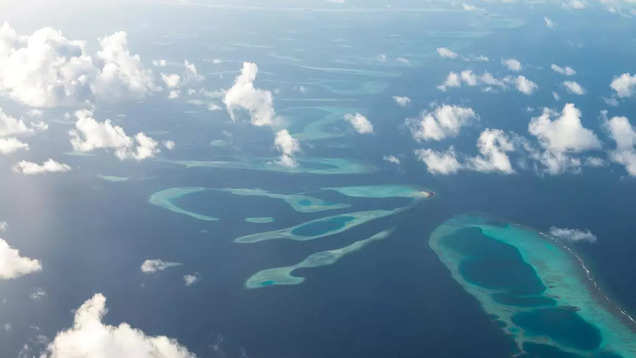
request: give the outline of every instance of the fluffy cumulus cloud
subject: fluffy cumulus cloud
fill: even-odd
[[[405,107],[411,103],[411,99],[409,97],[405,96],[393,96],[392,98],[396,104],[402,107]]]
[[[586,8],[586,3],[580,0],[564,0],[562,4],[563,7],[567,9],[577,10],[581,10]]]
[[[628,73],[624,73],[619,76],[614,78],[610,85],[611,89],[615,91],[617,96],[621,98],[631,97],[636,91],[636,74],[632,75]]]
[[[0,138],[0,154],[7,155],[15,152],[19,150],[29,150],[29,145],[14,137],[8,138]]]
[[[399,158],[397,156],[393,155],[384,155],[383,158],[384,161],[397,165],[399,165],[401,162]]]
[[[4,112],[5,111],[0,107],[0,154],[10,154],[19,150],[29,150],[29,145],[16,137],[32,134],[38,131],[46,130],[49,126],[42,122],[34,122],[28,123],[21,119],[16,118]]]
[[[195,84],[203,80],[204,76],[199,73],[195,65],[187,60],[185,60],[183,64],[184,71],[180,74],[174,73],[161,73],[160,75],[164,85],[169,89],[168,97],[172,99],[180,97],[182,88]],[[194,91],[191,87],[188,91]]]
[[[420,161],[425,163],[428,172],[432,174],[439,174],[443,175],[454,174],[463,168],[458,160],[453,147],[451,147],[445,151],[437,151],[430,149],[419,149],[415,151],[416,158]]]
[[[41,356],[41,358],[82,358],[86,357],[97,358],[119,357],[128,358],[194,358],[197,357],[174,339],[163,336],[150,336],[126,323],[122,323],[117,326],[106,325],[101,321],[107,312],[106,299],[103,295],[98,293],[81,305],[75,313],[73,326],[66,330],[59,332]]]
[[[374,128],[371,122],[363,115],[359,113],[351,114],[347,113],[349,114],[345,114],[344,119],[349,122],[356,132],[360,134],[370,134],[374,132]]]
[[[100,40],[100,49],[95,56],[89,54],[83,41],[69,40],[60,31],[50,28],[42,28],[29,35],[19,35],[9,24],[5,23],[0,28],[0,92],[13,99],[30,106],[39,107],[50,107],[80,104],[95,99],[111,101],[142,98],[151,91],[158,89],[154,83],[152,72],[144,67],[138,55],[132,55],[128,48],[126,32],[120,32],[107,36]]]
[[[16,173],[27,175],[36,175],[48,173],[60,173],[67,172],[71,170],[70,166],[66,164],[58,162],[52,159],[49,159],[41,164],[33,162],[25,161],[21,161],[14,166],[13,169]]]
[[[571,76],[576,74],[576,71],[572,68],[568,66],[562,67],[555,64],[552,64],[551,67],[552,70],[560,74],[567,76]]]
[[[47,129],[47,124],[40,122],[31,123],[27,124],[23,119],[18,119],[5,113],[1,107],[0,110],[0,137],[15,136],[31,134],[37,131]]]
[[[478,155],[460,161],[452,145],[447,151],[437,151],[430,149],[420,149],[415,151],[416,158],[425,164],[429,173],[440,175],[448,175],[457,173],[461,170],[474,171],[485,173],[492,173],[511,174],[515,173],[507,153],[514,151],[516,149],[512,139],[504,132],[498,129],[485,129],[479,136],[477,143]]]
[[[151,91],[159,89],[155,86],[152,70],[145,68],[141,61],[140,55],[132,55],[128,48],[127,34],[121,31],[105,37],[100,40],[101,50],[97,53],[96,60],[99,64],[101,69],[98,73],[95,81],[92,85],[92,89],[95,94],[102,99],[110,101],[126,99],[130,98],[137,99],[142,98]]]
[[[99,149],[109,149],[113,150],[116,156],[121,160],[128,159],[143,160],[154,156],[159,153],[158,142],[141,132],[130,138],[121,127],[113,124],[110,120],[100,122],[93,118],[93,113],[89,110],[80,110],[75,113],[77,120],[75,124],[75,128],[69,131],[70,141],[74,150],[81,152],[87,152]]]
[[[616,149],[610,153],[610,158],[615,162],[624,166],[629,175],[636,176],[636,132],[626,117],[614,117],[607,121],[606,126],[612,138],[616,144]]]
[[[0,280],[14,279],[35,272],[39,271],[43,268],[38,260],[21,256],[19,251],[13,248],[4,240],[0,238]]]
[[[176,262],[170,262],[164,261],[160,259],[147,259],[141,264],[140,270],[144,273],[154,273],[168,269],[174,267],[180,266],[183,264]]]
[[[517,90],[522,93],[528,95],[530,95],[536,91],[538,87],[538,85],[534,82],[528,79],[524,76],[520,75],[513,79],[514,84]]]
[[[552,226],[549,231],[552,236],[568,241],[573,242],[588,242],[593,243],[597,241],[597,237],[589,229],[585,230],[565,228],[556,227]]]
[[[450,88],[462,87],[464,85],[471,87],[482,86],[484,91],[490,92],[494,89],[507,89],[511,86],[523,94],[529,95],[533,93],[538,89],[538,85],[534,82],[522,75],[514,76],[506,76],[502,78],[497,78],[488,72],[485,72],[480,75],[474,73],[470,70],[465,70],[458,73],[454,72],[450,72],[444,82],[436,88],[442,91],[446,91]]]
[[[445,47],[441,47],[436,49],[437,54],[441,57],[444,58],[454,59],[458,57],[458,54],[455,52]]]
[[[545,167],[545,171],[550,174],[559,174],[569,169],[577,170],[581,164],[580,160],[570,156],[573,154],[601,148],[601,143],[593,131],[583,127],[581,120],[581,112],[571,103],[567,103],[559,114],[546,108],[540,116],[532,118],[528,127],[528,132],[537,138],[542,150],[530,150],[531,156]]]
[[[502,63],[505,67],[511,71],[518,72],[522,70],[522,66],[521,62],[516,59],[512,58],[508,58],[510,59],[504,59],[503,58]]]
[[[200,281],[200,276],[198,273],[194,273],[192,274],[187,274],[183,276],[185,286],[189,287],[192,286]]]
[[[275,112],[273,106],[273,97],[270,91],[255,88],[254,84],[258,71],[258,66],[254,63],[244,62],[241,73],[237,76],[233,85],[225,94],[223,101],[229,114],[234,122],[236,119],[236,110],[246,110],[250,116],[251,123],[256,126],[273,125],[275,118]]]
[[[274,144],[276,148],[281,154],[281,155],[278,161],[279,164],[288,167],[295,167],[297,164],[294,158],[295,153],[300,152],[300,145],[297,139],[293,138],[287,130],[284,129],[277,132],[275,137]]]
[[[436,107],[432,112],[423,112],[419,118],[407,119],[406,123],[410,131],[413,138],[419,142],[431,140],[439,141],[449,137],[456,137],[460,132],[461,128],[471,123],[477,119],[477,114],[470,108],[453,105],[444,105]]]
[[[499,172],[505,174],[511,174],[515,172],[508,157],[507,153],[515,150],[514,144],[502,130],[494,129],[486,129],[481,133],[477,143],[477,147],[480,154],[477,156],[469,159],[467,166],[471,169],[480,172]]]
[[[578,83],[574,81],[565,81],[564,80],[563,85],[569,93],[577,95],[581,95],[585,94],[585,89]]]

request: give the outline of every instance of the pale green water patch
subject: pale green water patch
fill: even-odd
[[[246,221],[244,222],[260,224],[271,223],[275,221],[276,220],[272,217],[250,217],[243,219]]]
[[[391,235],[393,229],[380,232],[366,239],[357,241],[347,246],[341,248],[323,251],[312,254],[300,262],[294,265],[263,270],[258,272],[249,278],[245,284],[245,288],[257,288],[276,285],[297,285],[302,283],[305,279],[302,277],[293,276],[293,272],[298,269],[305,268],[313,268],[335,264],[337,262],[346,255],[353,253],[363,248],[372,242],[384,239]]]
[[[97,177],[103,180],[111,182],[124,182],[129,180],[129,178],[127,177],[116,176],[102,175],[97,175]]]
[[[350,197],[373,198],[393,198],[397,197],[417,199],[426,199],[431,198],[434,194],[433,192],[410,185],[397,185],[389,184],[387,185],[371,185],[357,186],[335,187],[331,187],[323,188],[323,190],[331,190]]]
[[[207,221],[215,221],[219,220],[218,218],[204,215],[184,209],[175,204],[174,201],[184,196],[207,190],[207,188],[201,187],[176,187],[172,188],[169,188],[152,194],[149,199],[149,203],[176,213],[192,217],[198,220]]]
[[[526,347],[547,352],[557,350],[583,357],[620,356],[625,358],[636,356],[636,332],[629,316],[609,301],[605,295],[597,289],[578,256],[555,240],[531,229],[499,221],[494,221],[477,216],[462,215],[452,218],[435,229],[431,236],[429,244],[459,284],[479,301],[483,309],[502,323],[502,329],[514,339],[521,351]]]
[[[233,240],[238,243],[252,243],[270,240],[281,239],[285,239],[299,241],[307,241],[321,238],[333,235],[347,230],[370,221],[398,213],[407,208],[400,208],[392,210],[376,210],[355,212],[321,218],[312,220],[292,227],[271,231],[246,235]]]

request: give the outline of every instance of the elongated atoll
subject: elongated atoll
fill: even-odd
[[[161,160],[164,162],[183,166],[187,168],[213,168],[254,170],[280,172],[292,174],[299,174],[304,173],[320,175],[355,174],[361,174],[374,172],[377,168],[354,160],[343,158],[296,158],[297,165],[292,167],[278,164],[278,158],[272,157],[270,158],[260,158],[248,161],[212,161],[190,160]]]
[[[490,220],[481,216],[463,215],[450,219],[435,229],[430,238],[429,244],[442,262],[447,266],[452,276],[464,289],[478,300],[485,311],[499,321],[503,330],[515,340],[522,356],[543,356],[557,354],[570,357],[636,357],[636,321],[601,292],[580,258],[571,250],[555,239],[531,229],[505,222]]]
[[[341,194],[352,197],[373,198],[392,198],[399,197],[417,199],[426,199],[430,198],[435,194],[431,191],[426,190],[410,185],[401,185],[387,184],[385,185],[367,185],[357,186],[331,187],[323,188],[323,190],[328,190],[335,191]]]
[[[342,209],[350,207],[350,204],[328,202],[318,198],[302,194],[286,194],[272,193],[268,191],[260,189],[232,188],[225,188],[217,190],[230,193],[234,195],[243,196],[260,196],[283,200],[292,207],[296,212],[307,213],[319,212],[329,210]]]
[[[396,214],[406,208],[399,208],[391,210],[379,210],[363,211],[348,213],[316,219],[291,227],[277,230],[247,235],[235,239],[234,241],[238,243],[252,243],[277,239],[286,239],[298,241],[307,241],[321,238],[339,233],[372,220]]]
[[[317,252],[310,255],[302,261],[294,265],[263,270],[258,272],[250,277],[245,284],[245,288],[257,288],[276,285],[297,285],[303,282],[305,278],[292,275],[295,270],[303,268],[313,268],[330,265],[335,263],[345,256],[359,250],[373,242],[384,239],[391,235],[393,229],[382,231],[366,239],[357,241],[351,244],[341,248]]]
[[[215,221],[219,220],[218,218],[205,215],[183,209],[174,203],[175,200],[187,195],[207,190],[205,187],[175,187],[173,188],[169,188],[152,194],[149,199],[149,203],[176,213],[192,217],[193,218],[204,221]]]

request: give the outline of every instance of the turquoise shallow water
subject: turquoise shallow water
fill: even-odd
[[[313,268],[335,264],[338,261],[345,256],[360,250],[372,242],[384,239],[391,235],[393,229],[382,231],[366,239],[356,241],[344,247],[313,253],[299,263],[288,266],[267,269],[257,272],[248,279],[245,284],[245,288],[256,288],[277,285],[298,285],[306,280],[302,277],[294,276],[293,272],[298,269],[305,268]]]
[[[429,243],[442,262],[447,266],[455,280],[469,293],[477,298],[484,310],[500,322],[502,329],[512,337],[526,357],[636,357],[636,332],[628,317],[604,300],[605,296],[592,285],[579,258],[572,252],[554,239],[528,228],[500,221],[494,221],[478,216],[463,215],[452,218],[435,229],[431,236]]]

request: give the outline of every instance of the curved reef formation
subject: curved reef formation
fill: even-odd
[[[295,270],[303,268],[312,268],[330,265],[334,264],[343,257],[359,250],[371,243],[375,241],[381,240],[391,235],[392,230],[384,230],[366,239],[357,241],[347,246],[341,248],[317,252],[310,255],[302,261],[294,265],[263,270],[258,272],[249,278],[245,284],[245,288],[257,288],[276,285],[297,285],[303,282],[305,278],[292,275]]]
[[[200,214],[186,210],[174,204],[174,201],[184,196],[195,193],[207,190],[205,187],[176,187],[172,188],[169,188],[152,194],[149,199],[149,203],[176,213],[192,217],[193,218],[204,221],[215,221],[219,220],[218,218]]]
[[[152,194],[149,199],[150,203],[176,213],[189,216],[199,220],[210,221],[220,220],[218,218],[205,215],[190,211],[174,203],[179,199],[185,196],[207,191],[212,191],[225,192],[239,196],[256,196],[265,197],[282,200],[292,207],[295,211],[303,213],[312,213],[330,210],[342,209],[350,207],[350,204],[328,202],[324,200],[303,194],[283,194],[273,193],[260,189],[230,188],[183,187],[172,187]],[[274,222],[274,218],[247,218],[244,220],[254,223]]]
[[[259,189],[231,188],[226,188],[222,189],[214,189],[221,191],[230,193],[234,195],[243,196],[259,196],[282,200],[289,204],[295,211],[303,213],[311,213],[329,210],[342,209],[350,207],[350,205],[348,204],[327,202],[321,199],[301,194],[282,194],[272,193],[265,190]]]
[[[399,208],[391,210],[376,210],[355,212],[326,217],[313,220],[291,227],[278,230],[252,234],[240,237],[234,240],[236,243],[252,243],[277,239],[286,239],[298,241],[308,241],[336,234],[347,230],[351,228],[376,219],[396,214],[405,208]]]
[[[450,271],[452,276],[465,290],[476,298],[486,312],[496,318],[506,333],[513,337],[518,346],[522,357],[636,357],[636,333],[634,320],[602,294],[579,257],[557,240],[536,231],[514,224],[491,220],[480,216],[462,215],[448,220],[434,230],[429,241],[430,246]]]

